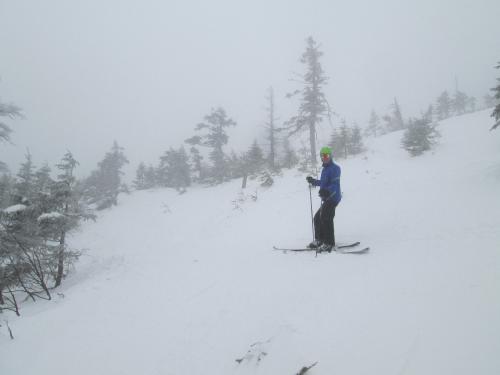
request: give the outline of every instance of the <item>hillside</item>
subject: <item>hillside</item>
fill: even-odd
[[[316,258],[313,253],[287,254],[271,250],[273,245],[302,246],[311,240],[309,191],[304,174],[289,170],[268,189],[261,188],[255,181],[242,193],[240,180],[210,188],[196,187],[181,195],[166,189],[143,191],[120,197],[119,206],[101,214],[96,223],[87,223],[70,239],[74,247],[87,249],[55,301],[24,304],[21,318],[6,314],[16,340],[9,340],[4,323],[0,330],[0,374],[13,375],[48,374],[97,375],[159,374],[166,375],[230,374],[293,375],[305,366],[318,362],[307,374],[404,374],[495,375],[500,373],[500,203],[500,133],[488,131],[491,121],[488,110],[443,121],[439,127],[442,137],[434,151],[412,159],[400,146],[401,132],[367,141],[368,151],[360,157],[341,161],[343,198],[336,215],[336,237],[339,242],[358,240],[372,248],[366,255],[321,254]],[[320,203],[314,191],[314,208]]]

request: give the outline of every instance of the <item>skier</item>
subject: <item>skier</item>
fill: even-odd
[[[322,201],[321,206],[316,213],[314,217],[314,223],[315,239],[307,247],[318,250],[319,252],[336,250],[335,245],[334,225],[333,221],[335,214],[335,210],[341,199],[340,181],[341,169],[332,159],[332,151],[330,147],[323,147],[320,151],[320,155],[323,167],[320,180],[307,176],[306,180],[311,185],[320,187],[319,194]]]

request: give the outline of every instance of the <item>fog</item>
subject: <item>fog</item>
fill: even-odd
[[[397,97],[405,118],[419,114],[444,90],[454,91],[456,87],[478,99],[478,107],[500,73],[493,68],[500,59],[499,0],[453,1],[273,1],[152,1],[110,0],[62,1],[0,1],[0,101],[22,107],[24,118],[6,121],[12,128],[12,144],[0,144],[0,159],[16,171],[28,148],[38,166],[45,161],[52,165],[69,149],[81,163],[80,173],[88,173],[111,147],[114,139],[123,147],[133,169],[141,161],[156,164],[159,157],[168,147],[179,147],[186,138],[194,135],[194,128],[213,107],[222,106],[238,124],[230,133],[228,149],[246,149],[253,140],[262,136],[268,86],[275,87],[276,114],[282,122],[295,113],[297,102],[285,98],[286,93],[298,88],[291,78],[304,71],[299,59],[305,48],[305,39],[311,35],[321,46],[323,68],[330,80],[325,92],[334,111],[333,126],[339,125],[341,117],[364,126],[372,109],[381,114],[388,112],[390,103]]]

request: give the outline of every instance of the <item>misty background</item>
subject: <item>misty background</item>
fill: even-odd
[[[15,172],[29,150],[38,165],[45,161],[52,165],[69,149],[80,163],[77,174],[87,175],[117,140],[131,162],[127,170],[134,171],[140,161],[156,164],[160,155],[169,147],[178,147],[194,133],[194,128],[212,108],[222,106],[238,125],[228,131],[230,138],[228,149],[243,150],[264,134],[267,88],[274,87],[278,124],[296,114],[297,102],[284,97],[299,85],[291,80],[305,69],[299,61],[307,36],[314,36],[324,54],[321,63],[330,80],[324,91],[334,112],[332,124],[322,123],[324,129],[339,125],[342,118],[365,127],[372,109],[380,113],[387,113],[396,96],[405,118],[419,115],[444,89],[452,93],[457,88],[478,99],[478,107],[483,97],[495,83],[497,72],[494,67],[500,59],[498,24],[500,17],[500,2],[492,0],[468,1],[344,1],[134,1],[120,0],[73,2],[54,0],[42,2],[0,0],[0,101],[22,107],[23,118],[5,121],[13,128],[12,143],[0,147],[0,158]]]

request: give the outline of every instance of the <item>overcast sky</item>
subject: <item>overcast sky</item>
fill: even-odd
[[[114,139],[123,147],[134,169],[140,160],[156,164],[159,156],[170,147],[179,147],[186,138],[194,135],[194,127],[213,107],[222,106],[239,125],[230,132],[230,148],[245,148],[264,131],[266,88],[274,86],[277,114],[283,121],[292,115],[298,103],[285,98],[285,94],[298,87],[289,79],[304,71],[299,61],[309,34],[315,38],[324,53],[322,65],[330,80],[326,93],[333,110],[348,121],[365,125],[372,108],[381,113],[388,112],[390,103],[397,97],[405,117],[418,115],[444,90],[454,91],[456,82],[460,89],[481,99],[500,74],[494,67],[500,59],[500,0],[341,1],[238,0],[174,1],[91,0],[79,1],[57,0],[0,0],[0,101],[19,105],[23,109],[24,119],[11,121],[13,145],[0,144],[0,158],[16,170],[28,147],[38,165],[45,161],[53,166],[69,148],[81,164],[80,173],[88,173],[111,147]]]

